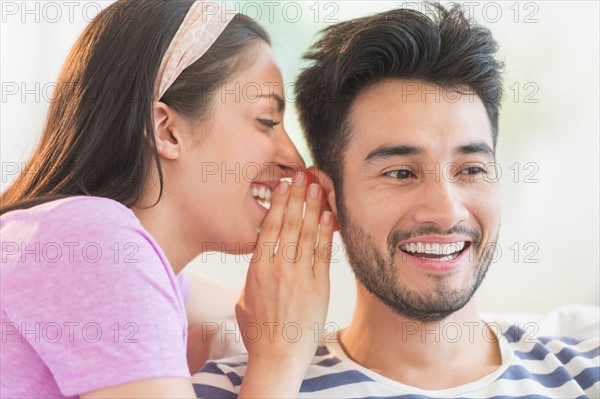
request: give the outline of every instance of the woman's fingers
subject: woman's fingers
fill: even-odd
[[[313,331],[315,325],[322,326],[325,321],[329,297],[329,262],[333,229],[332,212],[321,213],[323,190],[317,183],[309,185],[303,173],[299,173],[292,184],[284,183],[288,189],[285,195],[277,189],[272,201],[271,209],[263,224],[256,248],[263,250],[262,261],[256,252],[249,270],[244,290],[236,306],[236,314],[242,330],[250,323],[261,328],[268,328],[267,339],[252,340],[243,334],[245,344],[253,364],[262,359],[278,358],[303,370],[310,363],[319,342]],[[300,331],[299,341],[286,341],[285,330],[289,325]],[[265,250],[271,252],[271,257],[267,262]],[[272,267],[265,267],[268,261]],[[277,251],[273,258],[272,251]]]
[[[327,212],[326,219],[328,225],[319,227],[319,224],[323,222],[322,207],[323,191],[319,184],[310,184],[308,191],[306,187],[310,180],[302,171],[296,177],[291,184],[284,181],[276,188],[272,201],[270,210],[261,227],[261,231],[257,243],[257,247],[252,262],[256,262],[261,256],[272,260],[281,265],[287,265],[296,263],[308,269],[315,265],[317,261],[322,264],[327,251],[331,252],[331,237],[336,224],[331,212]],[[324,249],[323,245],[330,246]]]
[[[329,276],[330,264],[333,246],[333,236],[335,225],[333,216],[331,212],[327,211],[321,215],[319,226],[319,232],[318,243],[315,248],[314,253],[314,262],[313,271],[316,279],[328,285],[329,283]]]
[[[284,217],[280,235],[280,241],[276,257],[288,263],[293,263],[295,259],[295,250],[300,232],[303,224],[303,211],[306,193],[306,178],[303,172],[299,172],[290,188],[290,195]]]
[[[321,216],[321,206],[322,188],[317,184],[310,184],[306,197],[306,206],[303,224],[299,235],[297,244],[296,263],[300,266],[307,268],[307,269],[313,266],[314,253],[317,242],[320,214]]]
[[[263,221],[257,243],[258,248],[255,252],[252,261],[253,262],[262,256],[269,256],[265,259],[273,259],[276,244],[279,240],[284,216],[286,209],[290,192],[290,184],[286,181],[281,181],[272,196],[270,209],[264,221]]]
[[[306,170],[307,175],[310,176],[310,181],[317,183],[322,187],[325,193],[323,196],[322,207],[322,211],[332,211],[333,223],[333,227],[334,231],[339,231],[339,225],[337,219],[335,207],[335,199],[334,186],[332,180],[321,170],[313,166]]]

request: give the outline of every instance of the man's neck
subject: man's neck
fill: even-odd
[[[425,323],[409,319],[397,314],[358,284],[357,304],[352,321],[349,327],[340,333],[339,340],[342,347],[348,356],[361,365],[386,377],[408,385],[426,389],[444,389],[475,381],[494,371],[501,365],[501,357],[497,338],[494,333],[477,315],[473,301],[447,318],[438,322]]]

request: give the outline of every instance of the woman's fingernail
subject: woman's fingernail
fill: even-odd
[[[330,212],[327,211],[323,213],[322,219],[322,223],[325,225],[330,225],[331,223],[332,217],[331,212]]]
[[[311,184],[309,188],[309,195],[311,199],[317,199],[319,194],[320,189],[319,185],[315,184]]]
[[[309,185],[315,181],[314,175],[310,172],[307,170],[304,171],[307,181]]]
[[[302,186],[304,182],[305,176],[304,172],[303,171],[299,171],[296,173],[295,180],[295,185],[300,186]]]
[[[286,181],[282,181],[279,185],[279,193],[282,194],[286,194],[289,188],[289,183]]]

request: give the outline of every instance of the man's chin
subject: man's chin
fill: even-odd
[[[368,290],[371,292],[394,313],[404,318],[414,321],[424,323],[430,323],[439,322],[449,317],[454,313],[462,309],[470,301],[474,294],[471,290],[461,291],[450,291],[446,293],[438,292],[434,294],[422,295],[412,292],[404,292],[401,299],[397,294],[394,299],[379,294],[379,293]]]

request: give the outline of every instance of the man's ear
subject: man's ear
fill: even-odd
[[[161,102],[155,102],[153,105],[153,113],[155,133],[155,138],[157,149],[160,155],[161,156],[167,159],[174,160],[179,157],[181,142],[178,137],[177,124],[180,118],[172,108]]]
[[[311,180],[321,185],[325,192],[325,201],[326,205],[325,208],[329,208],[331,210],[334,217],[335,229],[338,230],[337,219],[337,210],[335,196],[335,192],[333,182],[331,178],[323,171],[313,166],[307,169],[306,172],[312,176]]]

